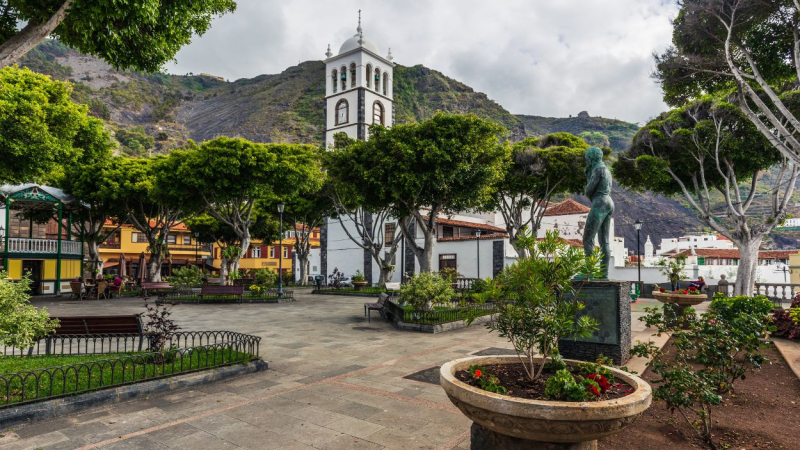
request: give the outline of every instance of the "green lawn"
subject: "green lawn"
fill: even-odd
[[[0,405],[15,403],[78,393],[131,382],[161,377],[239,362],[243,363],[252,360],[251,355],[228,348],[200,348],[192,349],[182,356],[175,351],[160,353],[120,353],[99,355],[63,356],[0,357]],[[13,373],[36,371],[39,375],[38,381],[31,375],[24,380]],[[45,372],[37,369],[50,369]]]

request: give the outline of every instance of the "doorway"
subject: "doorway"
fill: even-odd
[[[31,295],[41,295],[42,267],[42,260],[22,260],[22,271],[23,275],[29,272],[31,281]]]

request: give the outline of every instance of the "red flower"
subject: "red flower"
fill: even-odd
[[[599,374],[588,374],[587,378],[594,381],[599,385],[603,392],[606,392],[611,386],[607,379],[603,375]]]
[[[662,294],[663,293],[665,292],[665,289],[662,287],[660,287],[659,290]]]
[[[710,319],[709,322],[712,323],[716,323],[716,320],[714,319]]]
[[[480,378],[482,375],[482,371],[478,369],[478,370],[475,371],[474,378]]]
[[[693,287],[689,287],[689,291],[696,291],[696,288],[692,286]]]
[[[592,385],[589,385],[586,391],[597,396],[601,395],[599,390],[596,386]]]
[[[688,293],[685,289],[684,291],[683,289],[682,294],[688,294]]]

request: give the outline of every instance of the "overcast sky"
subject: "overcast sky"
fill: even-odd
[[[232,80],[280,72],[299,62],[323,59],[328,43],[336,54],[341,44],[355,33],[358,9],[362,9],[364,35],[377,44],[383,54],[391,47],[396,62],[405,65],[423,64],[485,93],[512,113],[564,117],[586,110],[592,115],[643,123],[666,108],[659,87],[649,76],[653,68],[652,51],[662,51],[670,44],[672,19],[677,11],[674,0],[380,0],[327,0],[237,0],[238,10],[214,21],[210,30],[178,53],[177,62],[166,67],[173,74],[208,72]]]

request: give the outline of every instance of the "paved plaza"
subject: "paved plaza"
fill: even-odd
[[[136,449],[165,448],[201,450],[208,449],[438,449],[469,448],[469,421],[449,401],[443,391],[426,372],[411,380],[404,377],[477,352],[498,352],[511,347],[507,341],[478,326],[434,335],[399,331],[375,316],[370,324],[363,315],[363,303],[370,298],[317,295],[296,291],[297,302],[278,304],[208,305],[177,305],[173,310],[175,320],[184,330],[231,330],[261,336],[260,354],[269,364],[269,370],[191,389],[173,391],[115,405],[87,410],[79,414],[43,421],[1,432],[0,450],[25,449]],[[107,301],[78,302],[39,300],[34,304],[47,307],[52,315],[98,315],[142,313],[144,303],[139,299],[116,299]],[[645,299],[633,305],[633,340],[651,335],[637,319],[644,305],[658,303]],[[628,364],[641,371],[640,362]]]

